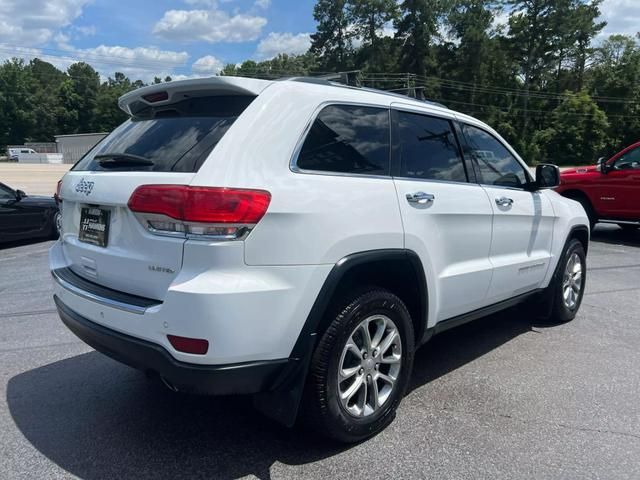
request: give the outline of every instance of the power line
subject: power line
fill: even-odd
[[[498,95],[509,95],[548,100],[563,100],[570,97],[566,94],[558,94],[505,87],[454,80],[433,76],[410,74],[399,72],[367,72],[362,74],[362,80],[380,83],[393,83],[407,81],[423,81],[425,86],[434,86],[447,89]],[[41,48],[41,52],[61,52],[65,55],[39,55],[48,58],[52,58],[70,61],[84,61],[95,59],[97,63],[105,65],[152,70],[159,67],[173,69],[187,66],[186,62],[174,62],[155,60],[140,61],[126,57],[83,52],[77,57],[69,55],[67,51],[53,48]],[[298,71],[256,68],[254,69],[240,68],[237,73],[241,76],[252,77],[271,77],[276,78],[288,75],[299,75],[305,71],[304,66]],[[640,101],[618,97],[596,96],[591,96],[592,100],[599,103],[640,104]],[[22,47],[16,46],[12,49],[4,48],[11,44],[0,44],[0,51],[6,51],[14,55],[39,57],[38,55],[27,51]],[[307,75],[319,75],[334,74],[338,72],[306,71]]]

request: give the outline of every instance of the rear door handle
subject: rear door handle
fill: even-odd
[[[514,202],[513,199],[506,197],[499,197],[495,199],[496,204],[499,206],[503,206],[507,207],[508,206],[512,206]]]
[[[435,195],[419,191],[414,193],[407,193],[406,198],[409,203],[413,203],[422,205],[431,204],[435,199]]]

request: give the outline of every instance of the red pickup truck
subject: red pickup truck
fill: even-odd
[[[557,191],[564,196],[574,199],[582,204],[590,220],[592,229],[597,222],[616,223],[625,229],[635,229],[640,228],[640,141],[624,149],[609,159],[601,158],[596,166],[579,167],[566,170],[561,173],[561,181]]]

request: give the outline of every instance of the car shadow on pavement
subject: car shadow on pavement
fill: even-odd
[[[532,330],[534,319],[521,309],[512,308],[444,332],[434,337],[416,352],[414,362],[412,379],[409,386],[408,392],[418,388],[484,355],[519,336]]]
[[[7,388],[7,403],[14,422],[26,439],[40,452],[65,470],[83,479],[124,478],[233,478],[252,474],[261,479],[269,479],[271,466],[278,462],[290,465],[303,465],[335,455],[350,447],[333,444],[299,428],[289,430],[270,421],[253,409],[251,399],[247,397],[200,397],[173,393],[156,382],[149,380],[141,373],[119,364],[96,352],[90,352],[27,371],[10,379]],[[530,329],[531,322],[515,311],[507,311],[439,335],[417,352],[411,391],[487,353]]]
[[[595,227],[591,234],[591,241],[599,242],[616,245],[623,245],[627,246],[640,247],[640,229],[636,230],[624,230],[616,226],[608,226],[604,227],[599,225]]]

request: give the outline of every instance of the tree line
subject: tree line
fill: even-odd
[[[281,55],[262,62],[250,61],[225,66],[220,75],[235,75],[265,78],[306,75],[329,75],[344,71],[341,81],[424,97],[486,121],[515,146],[528,163],[547,161],[562,164],[588,164],[640,139],[640,37],[617,35],[601,38],[605,23],[600,20],[600,0],[373,0],[318,0],[313,11],[317,26],[308,52],[301,55]],[[90,64],[76,63],[63,72],[38,58],[27,63],[13,58],[0,67],[0,146],[28,141],[50,141],[55,134],[111,130],[127,117],[117,107],[117,97],[145,84],[119,73],[103,82]]]

